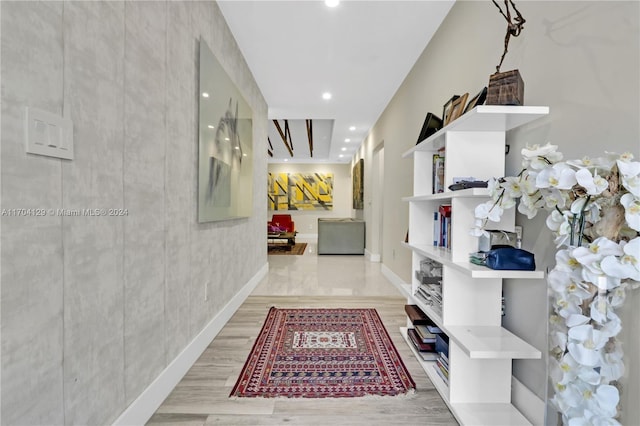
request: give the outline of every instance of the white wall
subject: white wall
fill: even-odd
[[[525,105],[550,105],[551,115],[507,136],[512,152],[507,157],[507,174],[519,172],[521,148],[526,144],[551,142],[560,146],[567,158],[594,157],[606,151],[631,151],[640,159],[640,121],[639,84],[640,66],[639,3],[607,1],[517,1],[517,6],[526,20],[521,36],[511,40],[502,71],[519,68],[525,83]],[[384,264],[408,283],[411,275],[411,254],[400,246],[408,227],[408,205],[399,199],[412,193],[413,162],[400,156],[415,144],[426,113],[431,111],[440,116],[443,104],[454,94],[475,94],[488,83],[489,75],[494,72],[502,52],[506,23],[492,2],[458,1],[373,128],[362,148],[365,158],[365,200],[371,200],[369,172],[373,149],[384,140],[385,156]],[[504,287],[508,305],[504,325],[546,353],[546,330],[547,302],[545,281],[508,281]],[[624,337],[630,380],[623,394],[625,411],[623,419],[639,419],[640,348],[638,334],[629,332],[640,328],[639,315],[627,307],[623,315],[627,332]],[[518,220],[524,227],[524,248],[535,251],[538,265],[543,268],[552,266],[555,249],[550,234],[545,228],[543,217],[530,221],[518,214]],[[515,375],[542,398],[546,394],[546,363],[542,361],[514,361]],[[638,306],[639,295],[637,291],[627,303]]]
[[[2,424],[111,424],[266,263],[264,224],[266,220],[266,158],[257,155],[254,160],[254,195],[252,218],[205,224],[197,223],[198,77],[198,39],[202,35],[252,107],[254,152],[266,152],[267,106],[215,2],[76,2],[1,2],[2,78],[1,168],[3,209],[32,208],[53,209],[128,208],[127,217],[2,216],[1,244]],[[75,160],[69,161],[24,154],[23,116],[26,105],[70,117],[74,123]]]
[[[317,236],[317,218],[347,218],[354,217],[352,206],[352,170],[350,164],[301,164],[297,163],[291,164],[277,163],[268,165],[268,173],[312,173],[316,172],[325,174],[330,173],[334,174],[333,210],[316,210],[304,211],[298,210],[276,211],[268,211],[269,219],[273,213],[291,214],[296,226],[296,230],[302,235]],[[265,192],[265,203],[267,197]]]

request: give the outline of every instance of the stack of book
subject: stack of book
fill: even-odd
[[[423,301],[428,305],[432,307],[435,311],[441,314],[442,310],[442,296],[441,281],[435,283],[423,284],[419,284],[414,295]]]
[[[451,204],[443,204],[439,206],[438,212],[439,222],[438,229],[439,227],[438,241],[438,246],[450,249],[451,247]]]
[[[435,362],[434,368],[442,380],[448,385],[449,381],[449,370],[448,357],[441,352]]]
[[[412,324],[413,328],[408,328],[407,333],[410,340],[418,352],[421,358],[426,361],[435,361],[440,357],[437,351],[436,342],[437,336],[442,333],[442,330],[434,324],[418,306],[414,305],[405,305],[405,310]]]

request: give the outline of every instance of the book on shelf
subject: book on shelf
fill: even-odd
[[[424,324],[428,324],[432,322],[425,313],[416,305],[405,305],[405,311],[413,325]]]
[[[435,360],[438,367],[443,374],[448,380],[449,377],[449,372],[448,367],[445,367],[444,365],[439,358]]]
[[[443,333],[441,334],[437,334],[436,337],[435,347],[437,352],[443,354],[444,358],[447,359],[447,364],[448,362],[449,350],[449,339],[447,335]]]
[[[435,345],[436,339],[436,334],[431,333],[428,329],[426,325],[414,325],[414,330],[415,328],[416,332],[421,339],[423,343],[434,343]]]
[[[437,361],[438,357],[438,354],[434,352],[420,351],[419,350],[418,354],[423,361]]]
[[[409,337],[411,341],[419,352],[430,352],[436,355],[437,359],[437,353],[436,349],[435,342],[431,343],[423,343],[414,328],[408,328],[407,331]]]
[[[439,358],[446,366],[448,370],[449,363],[448,356],[443,352],[439,352]]]
[[[432,188],[433,194],[441,193],[445,191],[445,184],[444,180],[445,172],[445,162],[444,151],[439,151],[438,153],[433,155],[433,165],[432,184]]]
[[[443,380],[446,385],[450,385],[449,384],[448,376],[447,378],[442,372],[439,367],[435,362],[433,365],[434,370],[437,372],[437,373],[439,377]]]
[[[440,222],[439,223],[439,246],[447,248],[451,248],[451,204],[441,204],[438,210]]]

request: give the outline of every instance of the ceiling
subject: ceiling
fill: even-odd
[[[369,132],[456,0],[428,1],[343,1],[336,7],[327,7],[324,1],[218,1],[220,8],[268,105],[269,135],[273,156],[268,159],[270,163],[292,162],[301,163],[347,163]],[[285,128],[287,118],[293,147],[291,156],[272,120],[278,120],[283,133]],[[313,153],[311,158],[305,119],[312,119]],[[333,94],[330,100],[322,99],[325,92]]]

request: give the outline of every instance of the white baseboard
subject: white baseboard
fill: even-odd
[[[386,265],[382,264],[381,267],[381,271],[382,275],[390,281],[398,290],[403,296],[408,296],[410,292],[410,284],[405,283],[399,276],[389,269]]]
[[[226,305],[161,373],[116,420],[113,424],[117,426],[132,425],[144,425],[151,417],[162,403],[233,315],[268,272],[269,266],[267,262]]]
[[[512,376],[512,389],[511,394],[512,404],[534,425],[544,425],[545,421],[545,402],[541,399],[521,382]]]
[[[365,255],[368,260],[373,263],[377,263],[381,262],[381,254],[377,253],[378,254],[372,253],[368,250],[365,249]]]

